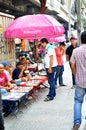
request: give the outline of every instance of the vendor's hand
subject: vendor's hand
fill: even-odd
[[[25,69],[24,65],[22,68],[22,71],[26,70]]]
[[[22,82],[26,82],[27,81],[27,77],[23,77],[21,78]]]
[[[8,85],[7,87],[3,87],[9,92],[11,89],[12,91],[12,86],[9,87]]]
[[[31,76],[27,76],[27,81],[29,81],[32,77]]]
[[[48,71],[48,73],[52,73],[52,68],[49,68]]]
[[[12,67],[9,67],[9,71],[12,72]]]

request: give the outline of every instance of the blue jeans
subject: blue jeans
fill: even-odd
[[[60,70],[59,79],[59,85],[62,85],[63,83],[63,76],[64,66],[62,66],[64,65],[60,66]]]
[[[48,69],[46,69],[48,80],[49,86],[50,84],[49,92],[47,96],[51,99],[53,99],[54,98],[56,94],[55,83],[55,73],[56,67],[52,67],[52,73],[50,73],[52,74],[48,73]]]
[[[77,123],[81,124],[82,120],[82,105],[84,96],[86,93],[86,88],[82,88],[77,85],[76,84],[75,91],[74,104],[74,124],[78,124]]]
[[[61,66],[57,66],[56,68],[55,77],[55,85],[57,85],[57,80],[60,74]]]

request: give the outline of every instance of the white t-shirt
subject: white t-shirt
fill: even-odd
[[[46,52],[44,60],[45,68],[49,68],[50,58],[51,55],[53,55],[53,66],[51,67],[56,67],[57,66],[57,62],[56,58],[55,49],[54,50],[53,45],[47,44],[46,48]]]

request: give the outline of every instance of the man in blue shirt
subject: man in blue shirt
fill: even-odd
[[[22,62],[18,62],[16,65],[16,67],[13,72],[12,75],[13,80],[22,78],[24,75],[24,73],[25,67],[24,67]]]

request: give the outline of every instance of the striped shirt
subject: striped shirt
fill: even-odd
[[[70,62],[75,63],[76,67],[76,75],[75,80],[76,78],[76,83],[79,87],[86,88],[86,44],[82,44],[81,46],[73,50],[72,56],[71,57]]]

